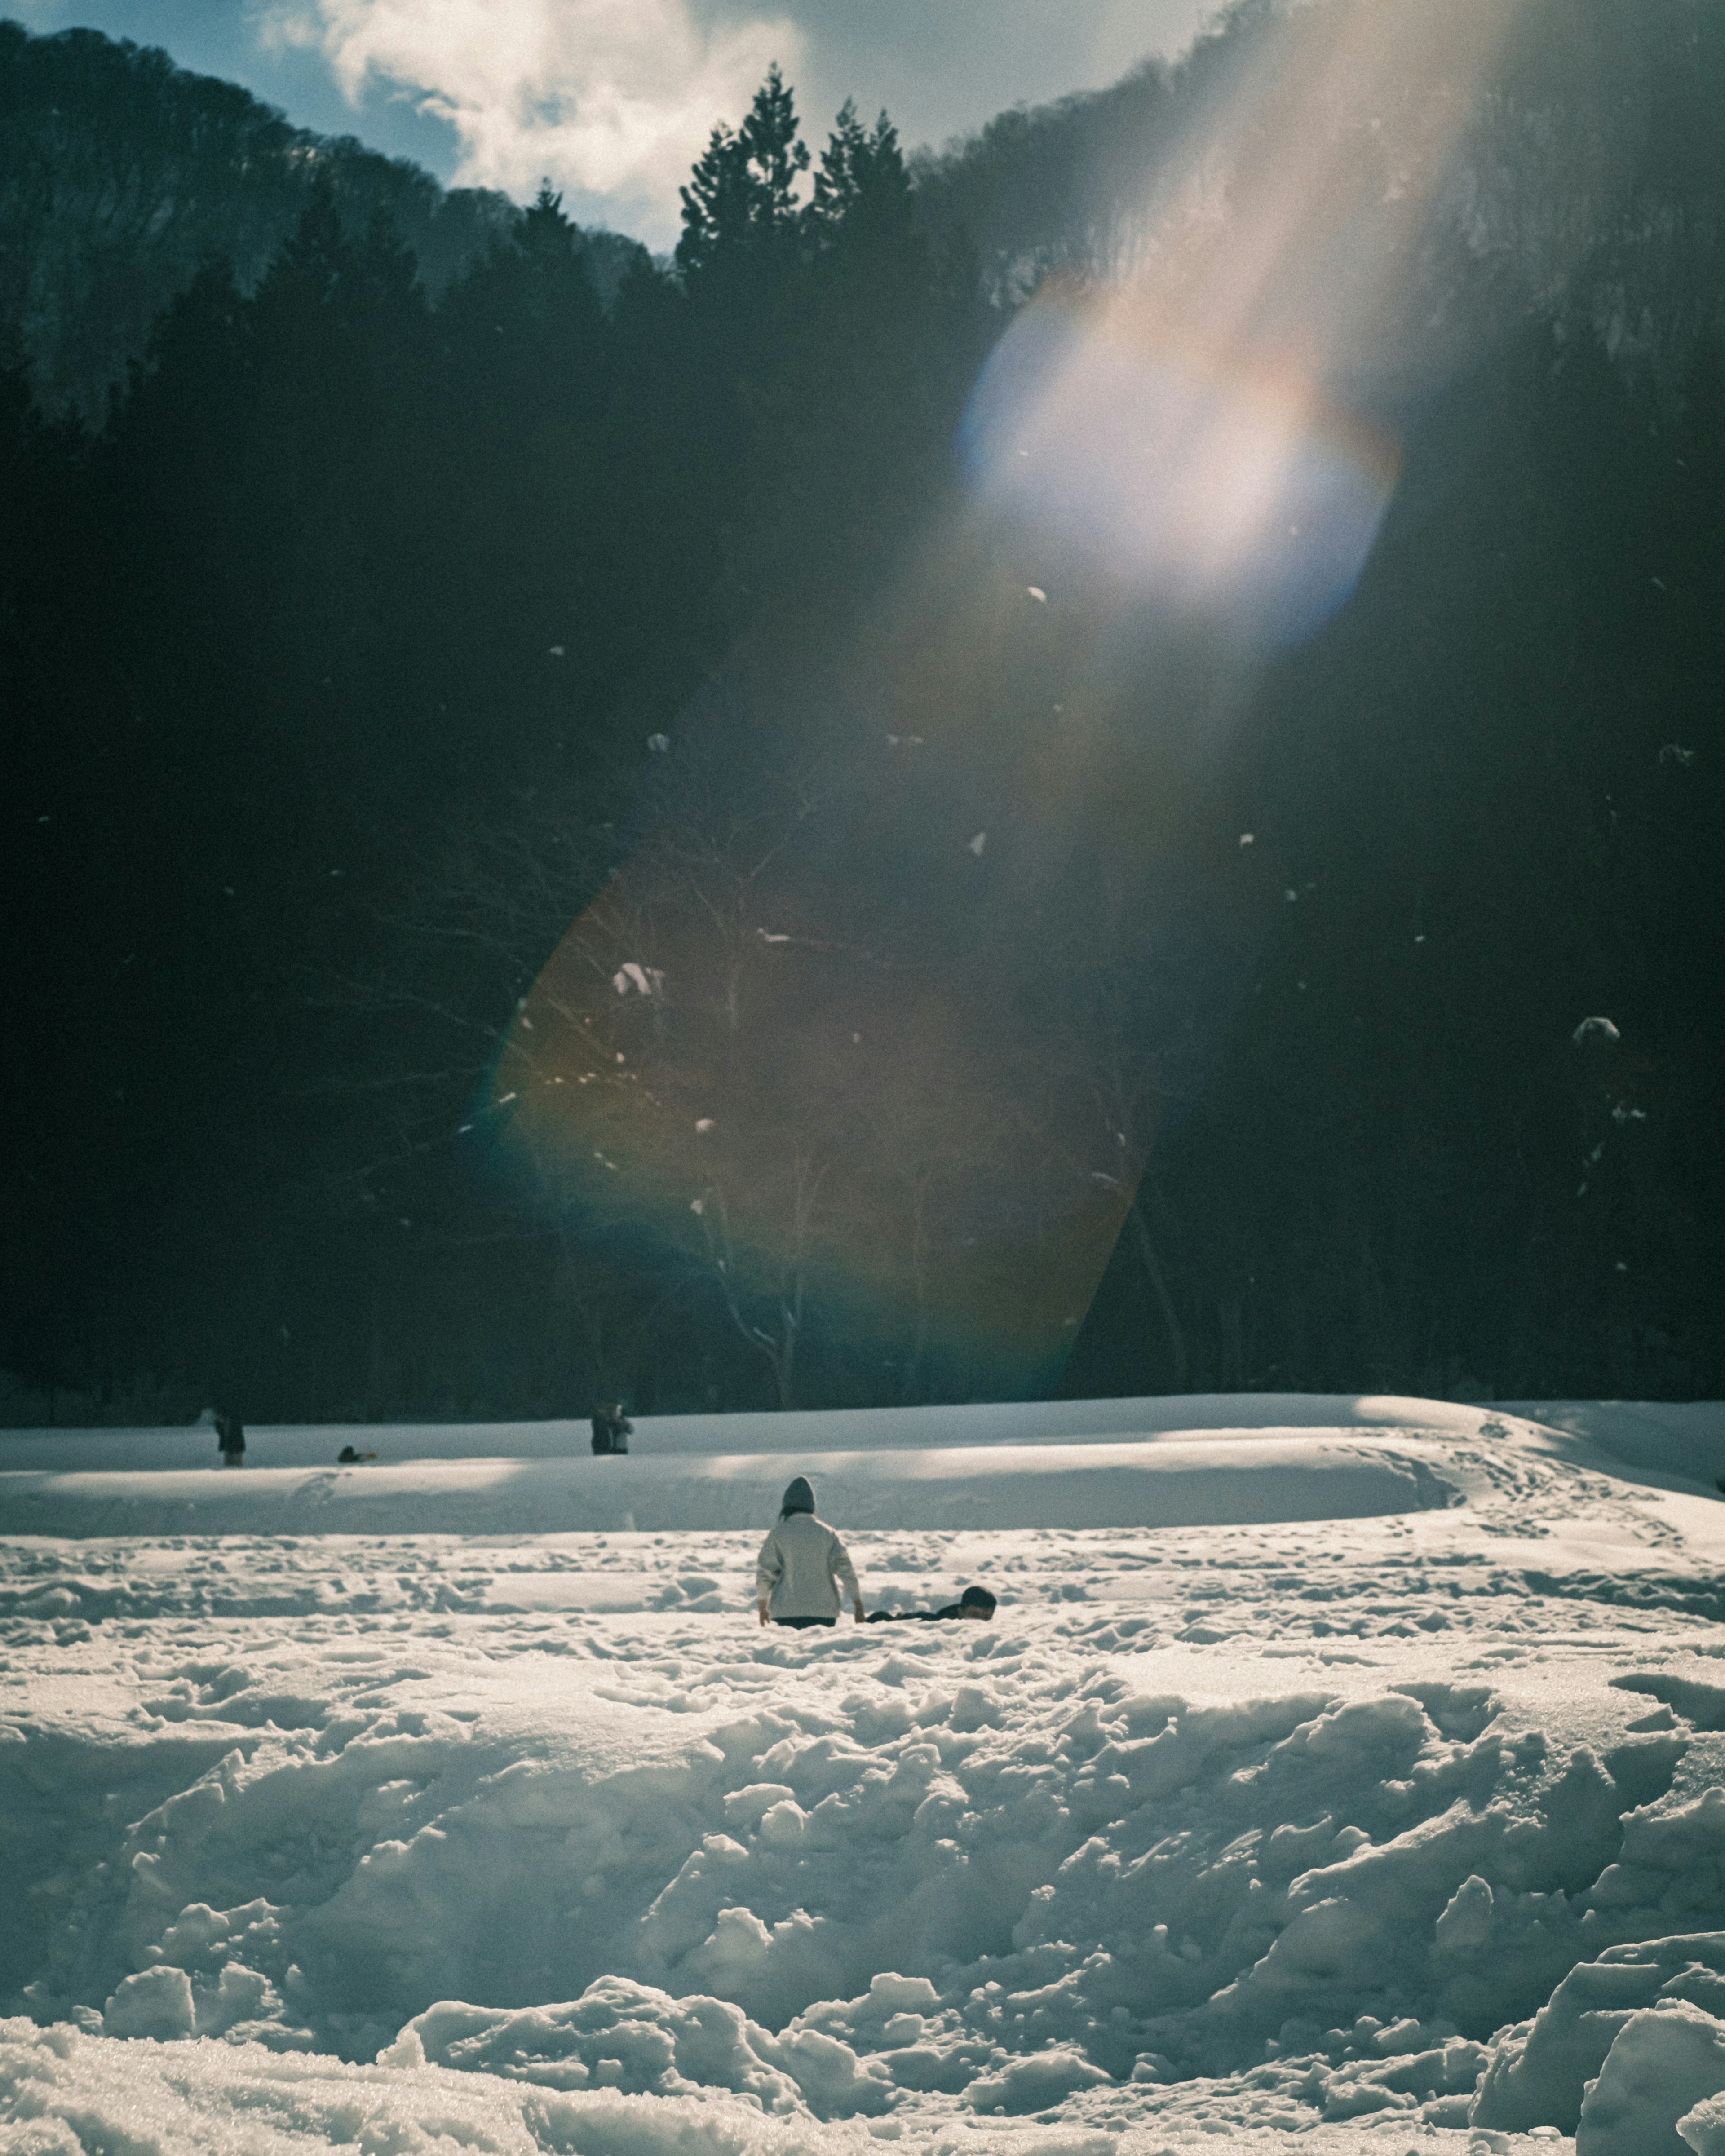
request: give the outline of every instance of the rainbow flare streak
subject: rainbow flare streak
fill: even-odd
[[[1483,72],[1512,12],[1486,0],[1317,0],[1271,21],[1144,190],[1122,275],[1105,284],[1050,280],[1004,336],[974,390],[963,432],[970,501],[923,538],[809,682],[767,684],[730,729],[679,725],[668,790],[635,856],[567,932],[516,1018],[492,1081],[512,1153],[582,1236],[644,1244],[665,1276],[699,1276],[792,1394],[788,1364],[819,1313],[902,1398],[1004,1396],[1050,1389],[1101,1275],[1157,1137],[1165,1055],[1218,1029],[1250,967],[1250,893],[1239,847],[1204,804],[1204,760],[1258,660],[1312,634],[1353,588],[1393,495],[1399,453],[1382,423],[1449,364],[1427,327],[1422,259]]]

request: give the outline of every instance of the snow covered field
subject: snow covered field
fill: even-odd
[[[580,2156],[834,2156],[886,2140],[926,2156],[1147,2156],[1176,2147],[1395,2152],[1568,2147],[1590,2156],[1725,2156],[1725,1409],[1252,1398],[641,1421],[628,1460],[592,1460],[576,1426],[254,1431],[244,1473],[213,1470],[208,1431],[0,1435],[0,2150],[29,2156],[182,2151],[580,2151]],[[850,1545],[870,1607],[924,1607],[983,1578],[1002,1597],[993,1625],[759,1631],[752,1614],[753,1549],[798,1468]],[[384,1456],[338,1469],[344,1442]]]

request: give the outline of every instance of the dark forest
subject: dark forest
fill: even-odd
[[[1131,174],[1172,158],[1219,86],[1288,29],[1276,9],[1237,8],[1185,59],[908,162],[886,116],[806,129],[776,74],[691,172],[675,260],[574,227],[549,187],[523,213],[377,170],[132,49],[3,30],[0,86],[20,112],[51,77],[59,132],[0,174],[0,702],[4,732],[5,1023],[0,1055],[0,1420],[186,1419],[218,1397],[260,1420],[581,1414],[602,1397],[646,1411],[1209,1390],[1394,1392],[1483,1399],[1717,1396],[1725,1384],[1725,364],[1720,357],[1725,8],[1586,0],[1562,38],[1538,6],[1497,58],[1455,160],[1468,181],[1409,275],[1420,362],[1373,376],[1370,418],[1400,445],[1394,496],[1351,593],[1306,636],[1246,650],[1201,619],[1108,620],[1080,572],[975,510],[963,444],[978,373],[1024,311],[1116,277],[1132,246]],[[178,254],[90,266],[77,352],[44,343],[41,259],[90,259],[66,206],[90,143],[182,141],[196,112],[266,131],[293,172],[237,244],[229,149],[177,176]],[[1054,1258],[1081,1188],[1095,1264]],[[526,1086],[586,1103],[553,1143]],[[813,1013],[855,1064],[817,1059]]]

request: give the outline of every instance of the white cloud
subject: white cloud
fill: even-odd
[[[738,119],[773,59],[793,74],[803,54],[798,28],[787,18],[699,23],[685,0],[277,0],[260,24],[267,43],[309,47],[323,54],[350,104],[378,90],[410,96],[423,111],[449,124],[460,145],[457,183],[494,187],[525,198],[544,177],[585,194],[604,198],[614,218],[646,228],[643,235],[661,244],[675,231],[677,191],[716,119]]]

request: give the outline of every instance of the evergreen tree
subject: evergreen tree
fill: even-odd
[[[865,129],[857,117],[854,101],[847,100],[838,116],[816,173],[807,218],[817,242],[851,250],[902,249],[907,243],[913,224],[911,185],[896,130],[883,110],[872,130]]]
[[[796,244],[800,217],[795,193],[798,179],[809,166],[809,153],[798,136],[793,94],[775,63],[738,130],[717,123],[688,184],[680,189],[683,229],[675,253],[676,266],[692,287],[728,271],[732,277],[778,268]]]

